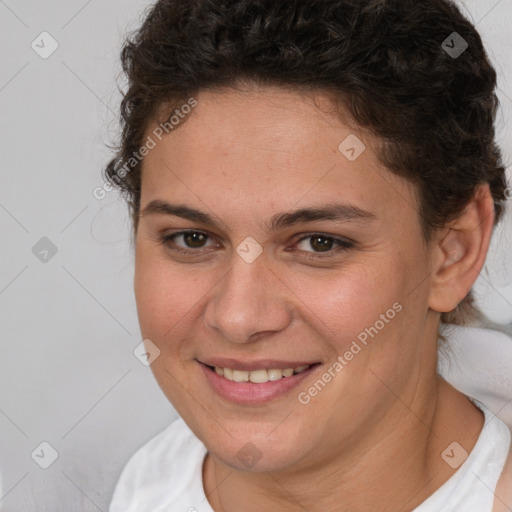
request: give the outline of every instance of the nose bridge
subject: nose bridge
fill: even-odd
[[[234,253],[230,270],[222,281],[215,289],[208,303],[205,314],[205,318],[207,326],[216,330],[228,341],[239,343],[247,342],[259,332],[268,331],[278,331],[285,328],[290,319],[290,310],[280,281],[269,267],[263,254],[250,263]]]

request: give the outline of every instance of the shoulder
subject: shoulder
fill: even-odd
[[[493,512],[509,512],[512,508],[512,446],[511,446],[506,463],[496,489],[495,496],[496,496],[493,509]]]
[[[109,510],[111,512],[139,510],[141,505],[151,503],[153,511],[158,504],[172,499],[188,487],[197,474],[197,465],[202,465],[202,459],[206,453],[206,448],[195,436],[183,420],[179,417],[160,433],[147,442],[133,454],[123,469],[114,491]]]

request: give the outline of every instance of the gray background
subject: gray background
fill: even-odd
[[[123,85],[118,58],[123,35],[137,27],[148,0],[77,0],[59,1],[0,0],[0,112],[1,182],[0,193],[1,260],[0,275],[1,349],[0,368],[0,509],[7,511],[106,511],[116,481],[125,462],[140,445],[163,429],[176,415],[147,368],[134,357],[133,350],[141,343],[132,288],[133,259],[129,242],[129,223],[125,206],[115,191],[98,201],[93,195],[94,188],[102,185],[101,170],[111,156],[106,144],[116,142],[119,93],[115,84]],[[499,75],[501,109],[497,128],[507,163],[512,162],[512,31],[512,0],[472,0],[463,3],[483,36]],[[486,268],[476,284],[477,301],[489,319],[486,325],[512,333],[512,215],[509,211],[503,226],[496,232]],[[51,450],[38,446],[45,440],[58,452],[58,459],[46,470],[34,461],[44,462]],[[59,46],[46,60],[39,56],[55,44],[41,32],[47,31]],[[49,239],[58,252],[43,252],[50,247],[43,237]]]

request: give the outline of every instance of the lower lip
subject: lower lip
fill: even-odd
[[[298,387],[300,383],[316,370],[318,364],[313,365],[304,371],[300,373],[274,381],[263,383],[239,382],[231,381],[219,375],[204,364],[199,363],[208,382],[215,392],[223,398],[237,404],[258,404],[268,402],[289,392],[294,388]]]

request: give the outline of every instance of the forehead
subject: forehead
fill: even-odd
[[[223,150],[219,156],[229,153],[235,155],[249,148],[251,153],[274,153],[274,158],[278,155],[298,156],[310,150],[311,146],[318,145],[320,151],[326,148],[325,139],[333,136],[335,141],[344,133],[363,132],[351,119],[341,106],[335,105],[328,93],[318,90],[291,91],[277,87],[251,85],[240,89],[226,88],[203,91],[197,95],[197,106],[180,122],[179,129],[172,130],[173,138],[185,149],[192,147],[199,151],[208,146],[214,146]],[[161,110],[159,117],[164,120],[181,108],[178,101],[170,111]]]
[[[376,155],[378,140],[349,120],[348,116],[333,104],[328,96],[319,92],[307,94],[276,88],[259,88],[252,90],[222,90],[201,92],[196,97],[197,105],[175,129],[164,135],[145,158],[143,166],[141,207],[152,200],[168,198],[197,206],[203,203],[216,210],[225,209],[237,214],[252,214],[254,209],[290,208],[310,204],[348,202],[367,210],[372,210],[380,217],[390,217],[390,213],[404,215],[404,210],[416,211],[415,188],[404,179],[394,175],[381,164]],[[159,122],[153,121],[145,135],[152,136]]]

